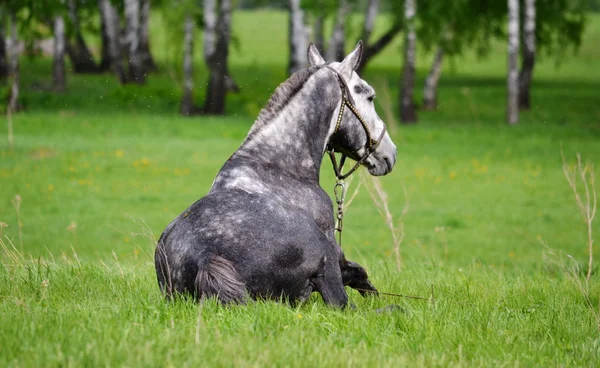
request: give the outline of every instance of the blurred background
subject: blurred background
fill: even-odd
[[[397,0],[178,0],[3,0],[0,4],[0,47],[0,73],[4,81],[0,109],[3,115],[0,168],[0,232],[27,253],[53,255],[76,250],[84,258],[105,257],[113,252],[126,259],[153,253],[153,240],[176,215],[207,192],[220,166],[239,145],[274,89],[295,71],[306,66],[306,48],[313,41],[328,60],[339,60],[362,39],[366,47],[359,73],[377,90],[376,106],[399,147],[398,167],[383,182],[391,215],[405,230],[402,252],[408,260],[438,259],[460,264],[478,261],[510,267],[521,262],[537,263],[540,258],[539,239],[548,239],[584,260],[587,256],[585,228],[562,170],[561,148],[567,164],[574,162],[577,152],[592,165],[600,156],[600,13],[599,0],[455,0],[451,1]],[[365,190],[360,191],[347,216],[348,253],[368,259],[386,260],[394,254],[394,238]],[[323,186],[333,188],[329,164],[323,166]]]

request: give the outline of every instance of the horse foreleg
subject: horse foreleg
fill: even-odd
[[[338,262],[333,262],[330,260],[326,260],[324,266],[324,273],[314,278],[312,281],[316,289],[321,295],[326,304],[338,307],[345,307],[348,302],[348,296],[343,284],[341,271]]]

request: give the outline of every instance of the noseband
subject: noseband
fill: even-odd
[[[335,150],[331,144],[328,144],[327,149],[329,155],[333,166],[336,177],[339,181],[344,180],[357,170],[375,151],[380,144],[386,132],[386,127],[384,123],[383,129],[378,139],[374,140],[371,135],[370,129],[356,108],[355,103],[345,80],[340,73],[328,65],[325,67],[327,68],[335,73],[338,79],[342,93],[341,105],[334,131],[332,135],[339,131],[341,125],[345,107],[347,106],[350,110],[360,122],[366,134],[367,139],[364,148],[365,152],[356,162],[356,163],[347,173],[343,174],[342,171],[347,156],[342,152],[341,159],[339,165],[335,156]]]

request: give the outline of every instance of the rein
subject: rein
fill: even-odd
[[[336,159],[334,147],[328,143],[327,150],[328,154],[332,163],[336,179],[336,183],[334,189],[337,207],[335,231],[338,233],[338,244],[342,247],[343,213],[343,209],[346,192],[346,188],[344,180],[352,174],[373,154],[380,144],[386,132],[386,128],[385,123],[381,133],[377,140],[373,139],[369,128],[365,121],[356,108],[347,83],[340,73],[328,65],[324,66],[335,73],[340,85],[342,96],[340,108],[335,127],[332,136],[339,131],[342,121],[344,111],[346,106],[355,116],[358,119],[366,134],[367,139],[364,148],[365,152],[356,162],[354,166],[349,171],[344,174],[342,171],[347,157],[342,151],[339,165]]]

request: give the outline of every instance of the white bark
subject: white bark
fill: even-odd
[[[508,0],[508,68],[507,85],[508,89],[507,110],[507,119],[509,124],[517,124],[519,120],[518,95],[519,91],[519,77],[518,66],[519,44],[519,0]]]
[[[414,23],[414,19],[416,14],[416,0],[405,0],[404,12],[404,16],[406,24],[406,35],[404,51],[404,63],[401,83],[400,100],[400,105],[401,121],[404,123],[415,123],[417,119],[414,101],[415,67],[416,53],[416,35]]]
[[[110,66],[122,85],[126,80],[121,58],[119,19],[118,15],[115,9],[112,5],[109,0],[98,0],[101,13],[105,27],[105,31],[108,43],[108,52],[110,56]]]
[[[304,13],[301,7],[301,0],[289,0],[289,39],[290,57],[289,61],[288,72],[290,75],[297,71],[306,67],[307,65],[307,59],[306,54],[308,47],[308,41],[309,33],[304,20]]]
[[[346,17],[349,10],[348,0],[339,0],[339,5],[337,10],[336,19],[333,31],[329,42],[326,56],[326,60],[332,61],[334,60],[341,61],[345,56],[344,43],[345,45],[345,27]]]
[[[425,109],[432,110],[437,108],[437,89],[441,73],[444,55],[445,51],[441,44],[437,49],[430,71],[426,79],[424,89],[424,99],[423,103]]]
[[[66,78],[64,54],[65,54],[65,24],[63,16],[56,16],[54,20],[54,25],[53,30],[54,34],[53,57],[53,88],[57,91],[64,91],[66,87]]]
[[[216,45],[216,32],[217,14],[216,12],[217,0],[204,0],[204,33],[203,38],[204,42],[203,49],[205,61],[208,63],[214,54]]]
[[[522,109],[530,109],[530,86],[532,78],[535,61],[536,51],[536,38],[535,34],[536,24],[536,9],[535,0],[525,0],[525,11],[523,35],[524,41],[523,59],[522,68],[519,77],[519,107]]]
[[[140,49],[140,0],[125,0],[126,35],[127,45],[128,45],[129,69],[130,76],[132,80],[139,84],[143,84],[145,81],[144,69]]]
[[[205,0],[204,19],[205,20],[204,51],[207,64],[210,73],[208,87],[205,102],[202,108],[202,113],[217,115],[223,114],[225,110],[225,98],[227,91],[237,91],[238,87],[228,74],[228,54],[231,31],[232,4],[231,0]]]
[[[183,58],[183,94],[181,106],[181,115],[189,115],[194,112],[193,97],[193,89],[194,85],[193,80],[193,57],[194,35],[195,24],[192,15],[188,14],[185,18],[184,27]]]

